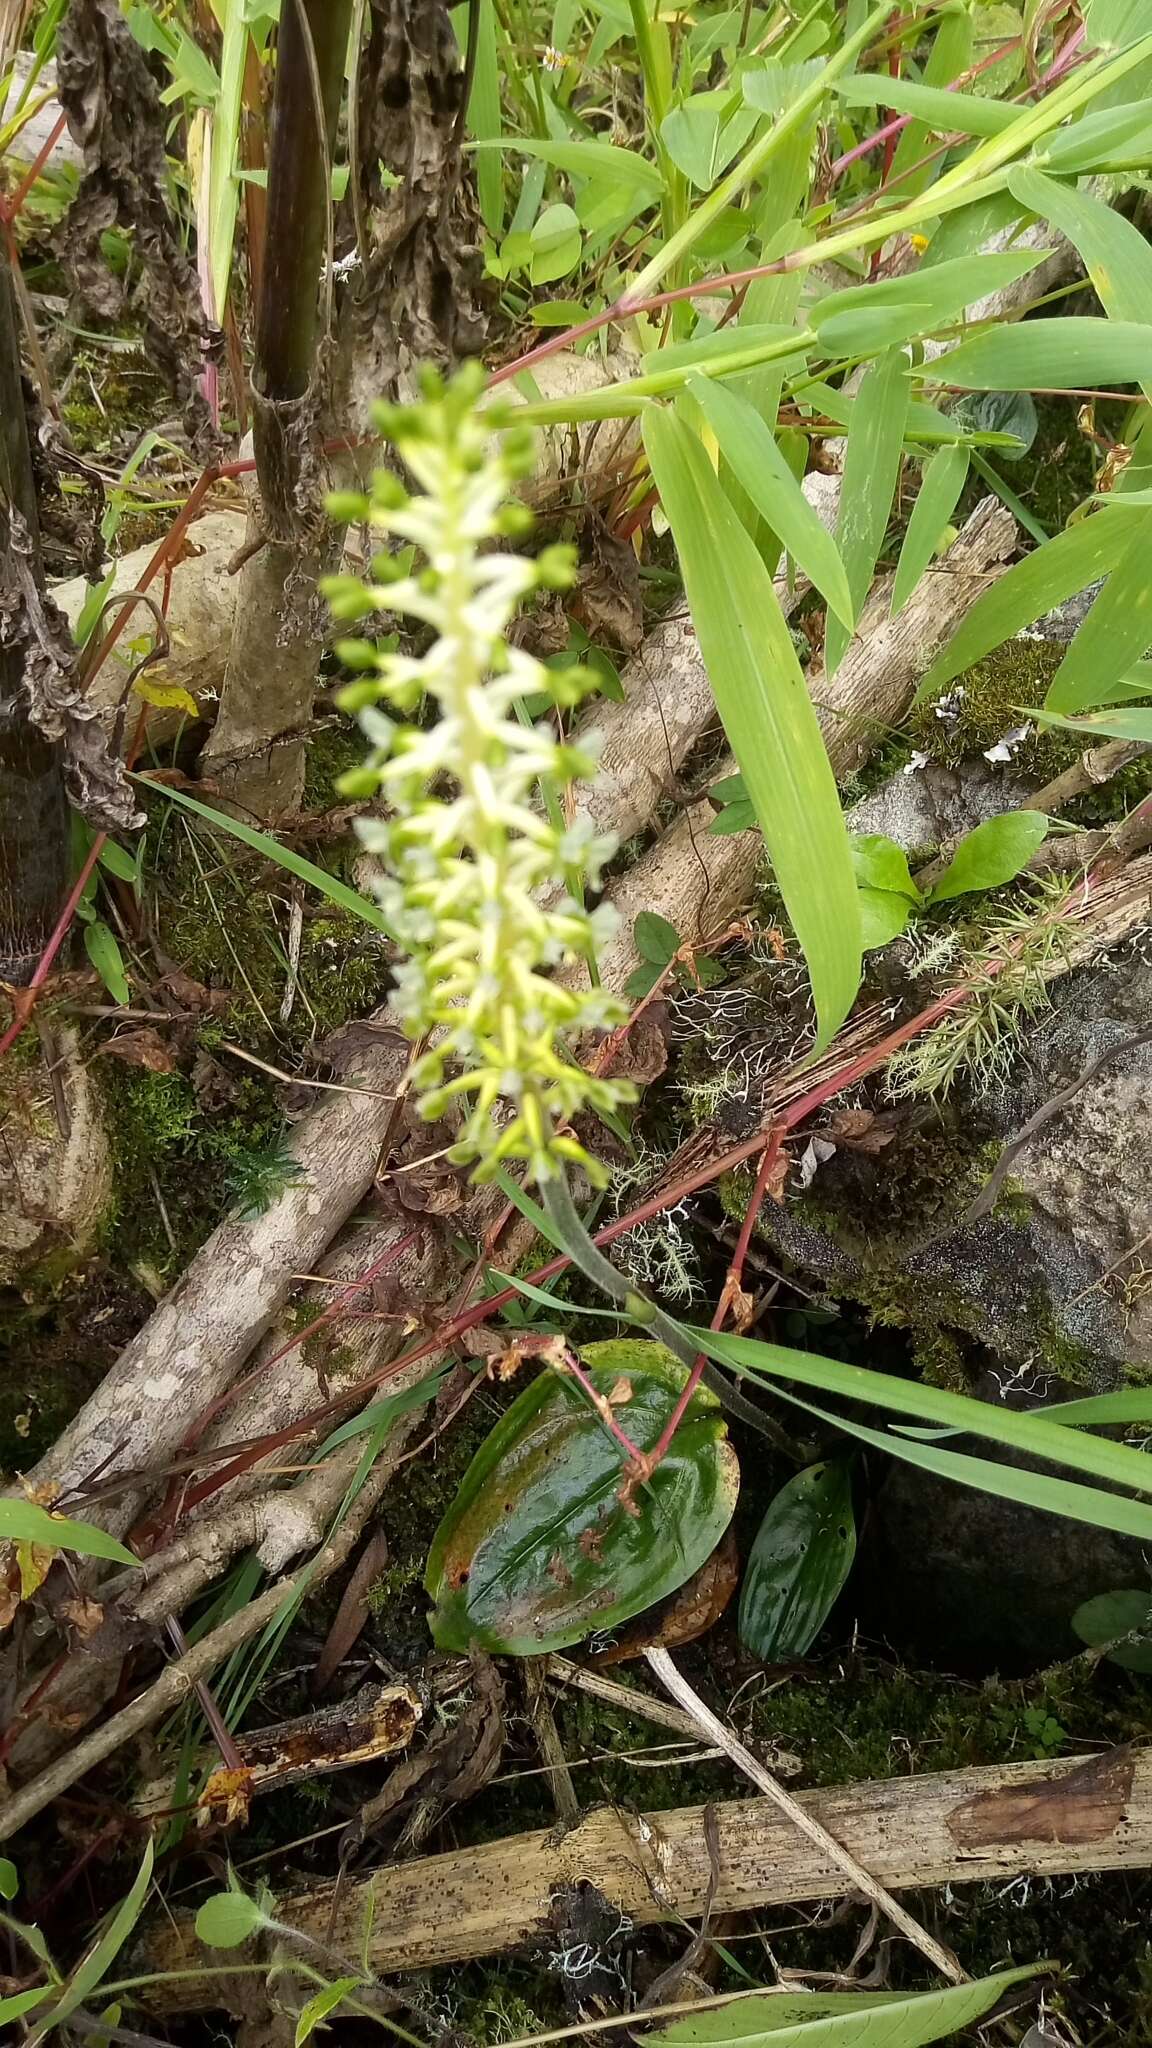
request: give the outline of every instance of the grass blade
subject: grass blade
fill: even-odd
[[[280,843],[271,836],[205,804],[181,791],[143,776],[135,776],[136,780],[151,792],[202,818],[214,827],[234,837],[314,887],[330,900],[387,936],[394,936],[391,927],[378,906],[325,870]]]
[[[1083,257],[1090,281],[1111,320],[1152,327],[1152,249],[1138,229],[1109,205],[1087,193],[1058,182],[1029,167],[1012,172],[1008,187],[1017,200],[1065,234]],[[1140,377],[1146,395],[1152,396],[1152,374],[1146,361]]]
[[[1045,697],[1045,708],[1067,714],[1083,711],[1101,703],[1152,644],[1152,586],[1149,579],[1149,551],[1152,546],[1152,509],[1139,514],[1136,528],[1114,570],[1079,627]]]
[[[837,80],[833,89],[849,106],[880,107],[916,117],[939,134],[959,133],[987,137],[998,136],[1020,119],[1023,110],[1016,106],[881,74],[860,74]]]
[[[505,202],[503,166],[497,150],[491,146],[500,135],[501,121],[500,81],[496,39],[496,21],[494,0],[474,0],[478,7],[474,74],[468,109],[468,124],[480,151],[477,161],[477,193],[482,221],[494,239],[502,235],[505,217]]]
[[[855,397],[848,434],[836,535],[849,584],[855,615],[859,616],[884,540],[898,476],[910,386],[906,373],[909,361],[903,350],[891,350],[869,368]],[[852,637],[838,619],[831,615],[827,622],[825,654],[826,674],[833,674]]]
[[[850,1009],[859,984],[861,965],[860,917],[850,850],[838,794],[816,715],[768,572],[754,544],[728,502],[700,442],[683,421],[667,410],[653,410],[644,421],[645,448],[678,549],[688,600],[717,705],[761,827],[783,898],[808,966],[823,1047]]]
[[[804,573],[851,632],[855,616],[847,577],[834,541],[820,521],[778,447],[773,433],[749,402],[735,392],[697,376],[687,388],[705,415],[727,464],[748,497]]]
[[[925,466],[920,487],[907,527],[893,585],[890,609],[891,616],[896,616],[912,594],[938,547],[967,478],[970,460],[969,450],[960,444],[950,448],[941,448]]]
[[[877,1406],[888,1412],[961,1429],[1052,1463],[1067,1465],[1109,1483],[1152,1494],[1152,1456],[1125,1445],[1077,1434],[1037,1413],[1013,1411],[941,1389],[901,1380],[891,1375],[754,1340],[692,1328],[686,1334],[708,1356],[738,1372],[778,1377],[849,1400]],[[1148,1508],[1148,1528],[1152,1531],[1152,1508]]]
[[[1062,532],[1016,564],[982,594],[929,669],[920,686],[918,700],[933,696],[956,676],[1057,605],[1113,570],[1125,551],[1139,516],[1118,503]]]
[[[973,390],[1038,390],[1049,386],[1079,388],[1118,382],[1136,383],[1147,376],[1151,345],[1149,327],[1128,321],[1105,321],[1068,317],[1032,321],[995,328],[978,335],[938,359],[931,367],[931,379]]]

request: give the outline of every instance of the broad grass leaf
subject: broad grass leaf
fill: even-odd
[[[970,457],[968,449],[960,444],[950,448],[940,448],[925,466],[919,490],[907,526],[894,580],[890,608],[891,616],[895,617],[909,599],[938,550],[968,476]]]
[[[957,847],[948,865],[930,892],[929,901],[936,904],[967,893],[1001,886],[1016,877],[1048,835],[1050,819],[1042,812],[1017,809],[986,820],[966,834]]]
[[[128,1005],[131,993],[119,944],[110,927],[100,919],[85,924],[83,937],[86,954],[114,1002],[120,1005]]]
[[[501,131],[501,86],[496,34],[495,0],[474,0],[477,7],[474,71],[467,113],[468,125],[479,151],[476,168],[477,194],[482,220],[490,235],[497,240],[502,236],[505,222],[505,206],[503,165],[492,144],[496,143]],[[650,168],[642,158],[645,169]]]
[[[918,690],[918,702],[932,696],[963,671],[1050,610],[1112,570],[1125,552],[1139,516],[1117,503],[1069,528],[1012,566],[1005,575],[983,592],[928,670]]]
[[[1009,189],[1020,203],[1064,233],[1083,257],[1089,280],[1111,320],[1152,328],[1152,249],[1138,229],[1111,206],[1091,195],[1027,167],[1014,170],[1009,177]],[[1146,395],[1152,396],[1152,365],[1146,360],[1138,374]]]
[[[916,117],[939,134],[957,133],[989,137],[999,135],[1021,118],[1021,108],[967,94],[879,74],[860,74],[837,80],[834,91],[849,105],[884,108]]]
[[[856,886],[837,788],[811,699],[768,572],[751,539],[730,506],[698,439],[680,418],[667,411],[652,412],[644,421],[645,447],[678,550],[690,610],[719,711],[757,815],[784,902],[807,963],[819,1025],[819,1044],[826,1044],[850,1009],[860,982],[861,952]]]
[[[973,9],[941,12],[932,46],[924,66],[921,81],[926,87],[945,88],[954,83],[972,65],[975,34]],[[900,181],[895,187],[909,200],[921,194],[939,173],[940,159],[929,144],[930,124],[920,119],[911,119],[900,136],[891,162],[889,181]]]
[[[1043,708],[1030,711],[1029,715],[1046,725],[1056,726],[1077,734],[1089,745],[1101,738],[1112,738],[1152,743],[1152,707],[1139,706],[1128,709],[1119,707],[1074,718],[1050,712]]]
[[[1149,377],[1152,358],[1152,334],[1148,327],[1128,321],[1062,317],[990,328],[937,359],[930,369],[931,378],[966,389],[1017,390],[1053,387],[1077,389],[1119,383],[1137,383]]]
[[[740,1595],[737,1627],[742,1643],[766,1664],[804,1657],[815,1640],[847,1578],[855,1555],[856,1537],[849,1462],[834,1459],[799,1472],[772,1499],[749,1553]]]
[[[0,1497],[0,1540],[29,1543],[79,1555],[98,1557],[125,1565],[137,1565],[140,1561],[111,1535],[96,1526],[54,1515],[38,1504],[16,1497]]]
[[[809,316],[813,328],[822,335],[830,320],[848,311],[916,305],[926,313],[926,327],[959,317],[969,306],[1025,276],[1045,259],[1046,251],[1012,250],[958,257],[932,265],[923,265],[903,276],[828,294],[813,307]]]
[[[906,354],[900,349],[881,357],[868,369],[854,398],[847,440],[836,535],[857,617],[867,595],[885,537],[898,475],[910,391]],[[834,616],[827,620],[825,655],[826,673],[833,674],[849,643],[850,633]]]
[[[480,138],[472,145],[480,161],[498,151],[531,157],[567,172],[597,180],[608,180],[641,188],[657,200],[663,189],[663,181],[657,167],[649,158],[609,143],[579,140],[539,140],[522,137]]]
[[[850,630],[855,618],[847,578],[834,541],[810,505],[769,428],[751,404],[737,392],[697,376],[687,388],[707,420],[725,462],[761,516],[804,573]]]
[[[736,1371],[785,1380],[851,1401],[874,1405],[891,1414],[962,1429],[1052,1463],[1069,1466],[1114,1485],[1152,1494],[1152,1455],[1123,1444],[1080,1434],[1046,1419],[1043,1412],[1019,1412],[942,1389],[900,1380],[894,1376],[756,1340],[690,1327],[686,1334],[706,1355]],[[1152,1533],[1152,1507],[1139,1508],[1140,1528]],[[1115,1506],[1130,1506],[1113,1498]]]
[[[1045,699],[1045,708],[1069,715],[1102,703],[1152,645],[1152,508],[1142,512],[1127,547],[1081,623],[1051,683]]]
[[[976,2023],[998,2003],[1006,1990],[1044,1972],[1044,1964],[1009,1969],[969,1983],[928,1992],[784,1993],[742,1995],[731,2003],[693,2014],[653,2031],[649,2038],[676,2048],[755,2048],[764,2039],[774,2048],[924,2048]]]
[[[424,1585],[435,1603],[430,1628],[439,1648],[465,1651],[474,1644],[508,1655],[537,1655],[579,1642],[595,1631],[610,1630],[679,1588],[713,1551],[733,1514],[740,1479],[718,1402],[705,1388],[695,1393],[667,1455],[637,1496],[638,1516],[620,1503],[621,1450],[572,1378],[545,1371],[512,1403],[471,1462],[432,1543]],[[587,1346],[580,1354],[599,1395],[614,1402],[619,1423],[641,1450],[653,1448],[685,1383],[686,1371],[663,1346],[625,1338]]]
[[[1088,172],[1105,170],[1112,164],[1142,163],[1152,154],[1152,114],[1146,101],[1138,101],[1088,114],[1050,138],[1040,157],[1047,171],[1059,177],[1083,175]]]

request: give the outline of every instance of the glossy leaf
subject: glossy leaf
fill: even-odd
[[[648,2038],[678,2048],[755,2048],[764,2039],[774,2048],[923,2048],[973,2025],[993,2009],[1007,1989],[1043,1972],[1043,1964],[1019,1967],[956,1986],[924,1992],[777,1993],[744,1995],[725,2005],[694,2013],[650,2034]]]
[[[893,584],[890,612],[893,617],[903,608],[939,549],[968,475],[970,459],[968,448],[958,445],[951,448],[941,448],[925,466],[918,494],[908,522]]]
[[[989,328],[935,361],[929,376],[965,389],[1016,390],[1052,387],[1077,389],[1117,383],[1138,383],[1149,376],[1152,341],[1148,328],[1134,322],[1066,317],[1035,320]]]
[[[1144,511],[1119,561],[1082,621],[1050,685],[1044,708],[1070,715],[1106,701],[1114,687],[1152,645],[1152,583],[1148,574],[1152,549],[1152,509]]]
[[[1113,569],[1122,556],[1135,529],[1137,515],[1116,504],[1065,530],[1018,562],[980,596],[928,670],[917,693],[919,701],[934,695],[962,672],[1047,612]]]
[[[859,914],[847,838],[838,791],[802,671],[768,571],[753,542],[727,500],[698,438],[680,418],[661,410],[645,419],[644,442],[678,550],[688,602],[717,705],[756,813],[784,902],[809,969],[821,1045],[826,1044],[852,1005],[860,980]]]
[[[195,1929],[198,1939],[208,1946],[219,1949],[235,1948],[247,1941],[264,1923],[265,1915],[257,1900],[246,1893],[236,1890],[228,1890],[213,1895],[203,1902],[196,1914]]]
[[[424,1585],[436,1604],[430,1626],[438,1648],[464,1651],[473,1643],[502,1654],[537,1655],[565,1647],[629,1619],[682,1585],[712,1552],[731,1519],[738,1490],[738,1470],[717,1400],[704,1388],[697,1390],[669,1451],[636,1500],[636,1516],[621,1503],[622,1451],[572,1378],[545,1371],[514,1401],[472,1461],[432,1543]],[[612,1340],[584,1348],[581,1358],[598,1392],[612,1403],[620,1426],[641,1450],[654,1447],[686,1379],[685,1371],[665,1348],[642,1340]]]
[[[774,434],[747,399],[735,391],[698,377],[687,388],[706,418],[724,458],[749,499],[800,568],[850,630],[854,615],[846,575],[834,541],[814,511],[778,446]]]
[[[966,428],[975,436],[1000,436],[997,452],[999,461],[1021,461],[1031,448],[1036,438],[1039,422],[1035,403],[1030,392],[994,391],[964,394],[956,399],[950,415],[955,423]]]
[[[1081,1604],[1072,1616],[1072,1627],[1081,1640],[1093,1648],[1108,1646],[1106,1653],[1109,1660],[1124,1669],[1143,1674],[1152,1674],[1152,1588],[1113,1591],[1094,1597]]]
[[[0,1540],[23,1542],[80,1555],[97,1557],[128,1565],[136,1565],[140,1561],[111,1535],[96,1526],[52,1514],[42,1506],[18,1497],[0,1497]]]
[[[742,1643],[766,1664],[804,1657],[815,1640],[847,1578],[855,1555],[856,1539],[849,1465],[842,1459],[815,1465],[797,1474],[772,1499],[750,1551],[740,1596],[738,1628]]]
[[[1044,813],[1019,809],[988,819],[973,829],[961,840],[944,872],[933,886],[928,900],[933,903],[947,901],[969,892],[999,887],[1016,877],[1047,836],[1051,822]]]
[[[906,374],[907,358],[901,349],[881,357],[867,370],[854,400],[847,440],[836,537],[847,576],[856,617],[864,603],[885,537],[898,475],[910,388]],[[848,645],[850,633],[835,617],[829,617],[826,630],[825,661],[827,674],[833,674]]]

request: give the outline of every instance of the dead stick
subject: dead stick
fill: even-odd
[[[645,1653],[649,1665],[670,1694],[710,1740],[721,1746],[729,1757],[762,1792],[772,1799],[802,1833],[849,1878],[852,1886],[867,1896],[924,1956],[953,1984],[969,1981],[955,1957],[930,1935],[833,1835],[781,1785],[695,1693],[664,1649],[648,1649]]]
[[[0,1810],[0,1840],[9,1838],[92,1769],[110,1757],[171,1708],[183,1702],[198,1683],[281,1611],[287,1602],[306,1589],[311,1591],[344,1564],[388,1483],[393,1469],[390,1460],[380,1460],[339,1529],[314,1556],[196,1643],[186,1654],[167,1666],[159,1678],[133,1701],[97,1728],[19,1791]]]

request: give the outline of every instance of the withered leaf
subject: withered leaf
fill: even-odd
[[[100,1047],[100,1055],[117,1059],[126,1064],[138,1066],[155,1073],[174,1072],[177,1062],[173,1051],[153,1026],[142,1026],[135,1029],[117,1034]]]
[[[183,401],[192,398],[205,344],[220,340],[204,319],[194,266],[169,203],[165,140],[167,119],[154,78],[116,0],[71,0],[57,34],[57,86],[71,133],[84,154],[84,175],[67,214],[60,245],[61,260],[77,293],[94,315],[112,320],[122,314],[126,293],[125,281],[109,266],[100,238],[117,224],[130,233],[140,281],[131,291],[132,304],[143,316],[149,355]]]
[[[668,1063],[668,1042],[670,1027],[667,1004],[657,999],[643,1009],[614,1047],[604,1071],[609,1077],[629,1080],[642,1087],[659,1078],[666,1070]]]
[[[240,1100],[242,1092],[240,1081],[221,1064],[205,1051],[200,1051],[195,1058],[191,1073],[192,1084],[199,1106],[208,1113],[225,1109]]]
[[[643,640],[644,620],[637,559],[632,548],[614,537],[599,518],[590,514],[587,525],[590,555],[579,570],[576,586],[567,603],[570,614],[585,630],[594,644],[603,644],[627,654],[635,652]]]
[[[586,1659],[590,1667],[596,1669],[640,1657],[649,1647],[671,1649],[695,1640],[713,1627],[729,1603],[741,1576],[735,1535],[730,1527],[712,1554],[680,1590],[620,1629],[613,1644]]]

